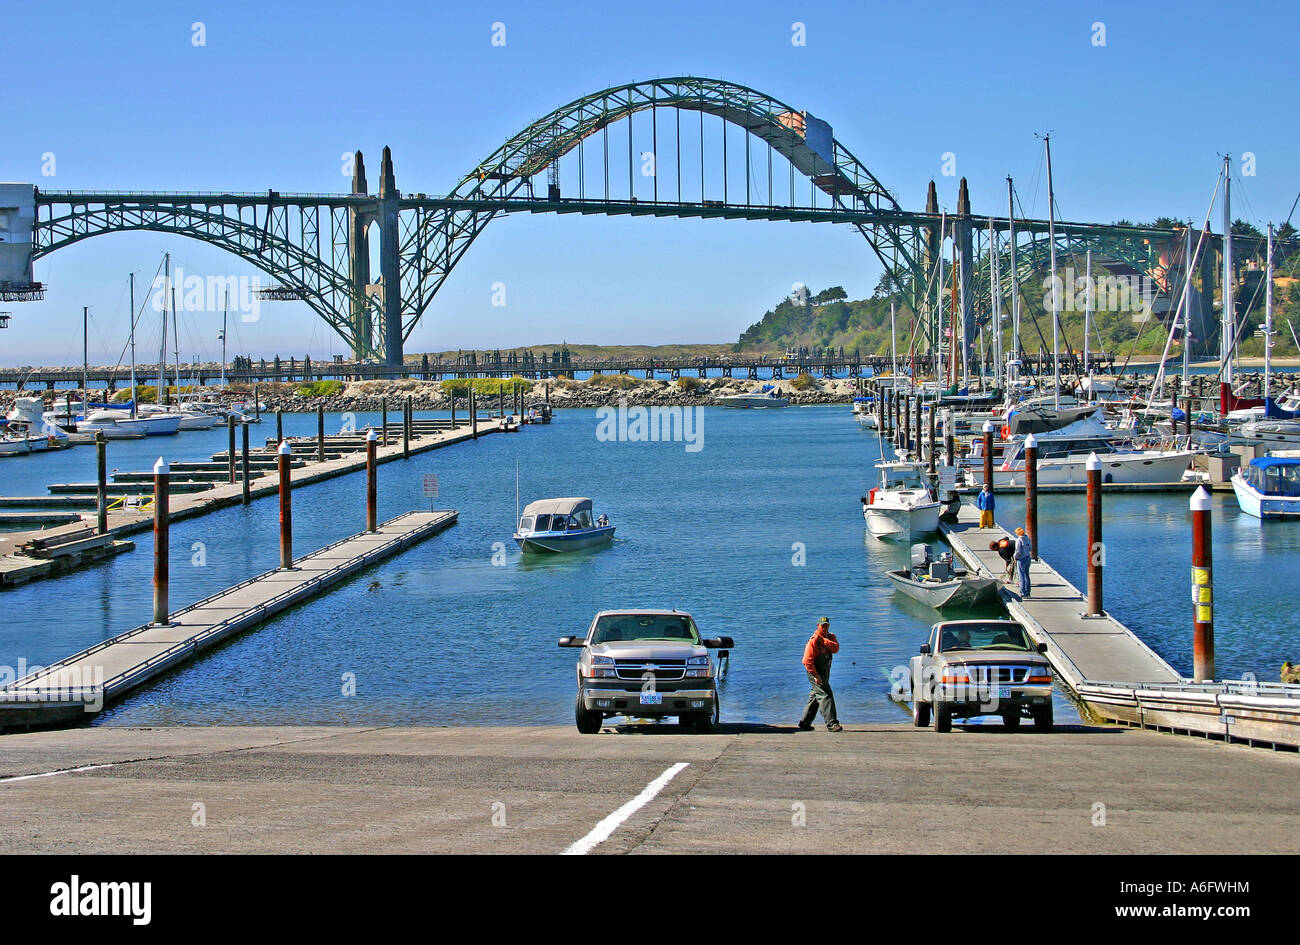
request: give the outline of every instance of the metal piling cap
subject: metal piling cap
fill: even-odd
[[[1089,471],[1099,471],[1102,465],[1100,459],[1095,452],[1091,452],[1086,462],[1086,469]]]
[[[170,471],[170,466],[160,455],[153,468],[154,475],[169,475]]]
[[[1029,433],[1024,442],[1024,447],[1027,449],[1036,449],[1038,445],[1037,437],[1033,433]]]
[[[982,432],[987,434],[993,432],[993,424],[991,420],[985,420],[982,428]]]
[[[368,432],[366,439],[372,442],[378,440],[378,434],[372,427]]]
[[[292,450],[290,445],[286,439],[281,441],[278,450],[278,454],[287,456],[291,454]]]
[[[1191,496],[1189,505],[1192,511],[1209,511],[1211,507],[1211,496],[1204,486],[1198,486],[1197,490]]]

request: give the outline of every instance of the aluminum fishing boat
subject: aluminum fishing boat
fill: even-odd
[[[938,559],[932,559],[930,547],[924,544],[918,544],[911,547],[911,568],[886,571],[886,574],[900,592],[936,610],[951,609],[969,609],[996,604],[999,600],[999,582],[994,578],[970,573],[963,568],[954,566],[952,552],[945,553]]]

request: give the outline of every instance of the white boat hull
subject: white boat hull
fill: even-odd
[[[938,531],[940,504],[935,502],[909,507],[888,506],[872,504],[864,507],[864,516],[868,532],[874,537],[882,539],[909,539]]]
[[[1100,454],[1103,484],[1160,484],[1181,482],[1195,453],[1191,451],[1164,451],[1130,454]],[[1038,466],[1038,484],[1043,485],[1086,485],[1086,456],[1040,460]],[[1025,481],[1023,468],[1016,470],[994,470],[994,485],[1023,486]],[[982,471],[979,475],[982,482]]]
[[[1300,496],[1272,496],[1261,493],[1244,480],[1239,473],[1232,477],[1231,482],[1241,511],[1256,518],[1265,519],[1300,519]]]

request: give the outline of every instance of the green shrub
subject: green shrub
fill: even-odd
[[[687,377],[683,376],[678,378],[676,382],[677,387],[681,390],[689,392],[693,392],[698,390],[704,385],[700,378],[692,377]]]
[[[295,389],[297,394],[304,397],[315,397],[332,396],[341,392],[344,387],[344,382],[336,380],[316,380],[318,381],[301,382],[297,384]]]
[[[472,384],[477,395],[481,397],[494,397],[503,391],[506,397],[512,397],[516,387],[524,394],[530,393],[535,382],[516,376],[508,379],[490,378],[480,378],[468,379],[464,378],[446,379],[441,382],[442,390],[446,393],[464,397]]]
[[[813,385],[814,381],[813,376],[807,373],[802,373],[791,381],[791,387],[796,391],[803,391],[807,390]]]
[[[620,390],[635,388],[639,383],[637,379],[625,374],[607,375],[593,374],[587,381],[588,386]]]

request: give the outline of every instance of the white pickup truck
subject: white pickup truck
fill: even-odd
[[[582,649],[577,665],[576,727],[583,734],[598,733],[605,717],[621,715],[655,718],[673,716],[699,733],[712,731],[719,721],[720,710],[715,667],[708,650],[719,650],[721,659],[734,644],[730,637],[703,639],[690,613],[674,610],[610,610],[597,613],[584,637],[562,636],[557,645]]]

